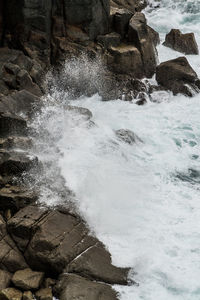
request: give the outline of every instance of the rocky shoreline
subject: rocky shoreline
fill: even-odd
[[[78,214],[71,201],[72,191],[63,191],[66,204],[51,208],[41,203],[40,192],[41,187],[34,177],[43,172],[43,167],[38,158],[31,153],[37,133],[29,125],[43,105],[42,100],[49,88],[44,79],[49,68],[60,78],[59,72],[64,63],[84,54],[91,63],[97,59],[101,61],[100,84],[95,82],[88,87],[82,78],[74,84],[66,78],[66,88],[72,89],[74,97],[99,93],[103,100],[119,99],[130,101],[137,98],[136,104],[141,105],[146,103],[146,97],[151,97],[151,93],[156,90],[171,90],[174,94],[181,93],[191,97],[200,90],[200,81],[185,57],[158,64],[156,47],[160,42],[158,33],[148,26],[145,16],[141,11],[147,5],[146,1],[111,0],[69,1],[11,1],[2,1],[0,7],[0,152],[0,300],[20,299],[27,300],[31,299],[52,300],[54,296],[62,300],[66,299],[109,300],[118,299],[118,295],[111,287],[116,284],[122,285],[135,284],[129,280],[130,268],[119,268],[112,265],[111,256],[105,247],[96,237],[92,236],[86,224]],[[166,38],[165,45],[184,53],[199,54],[194,35],[183,35],[178,31],[172,31]],[[140,139],[129,131],[119,130],[116,134],[125,142],[131,144]],[[143,78],[151,78],[155,73],[158,85],[145,84]],[[86,114],[89,121],[91,117],[90,112],[80,111],[78,113]],[[68,106],[69,111],[75,109]]]

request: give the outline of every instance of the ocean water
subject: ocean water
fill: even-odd
[[[138,106],[133,103],[118,100],[105,102],[97,95],[71,100],[69,93],[56,84],[56,80],[52,85],[51,93],[46,99],[47,104],[33,124],[34,127],[47,133],[45,151],[39,158],[46,162],[53,160],[60,169],[68,187],[75,192],[74,204],[88,223],[92,232],[105,243],[112,255],[113,264],[123,267],[131,267],[130,277],[138,282],[140,286],[114,287],[120,294],[120,300],[200,300],[200,132],[200,95],[189,98],[180,95],[174,96],[169,92],[157,92],[153,94],[153,100],[142,106]],[[159,31],[162,43],[165,36],[172,28],[178,28],[185,32],[194,32],[200,46],[200,1],[174,0],[162,0],[160,1],[151,1],[145,12],[150,26]],[[62,76],[85,76],[89,82],[97,80],[98,66],[77,60],[75,69],[67,65]],[[143,140],[131,146],[117,139],[114,131],[121,128],[133,130]],[[81,116],[65,110],[65,103],[86,108],[93,112],[92,123]],[[160,62],[180,56],[181,54],[161,45],[158,48]],[[200,75],[200,56],[186,56],[196,72]],[[60,198],[49,193],[44,200],[51,204],[58,203]],[[53,173],[54,180],[57,173]]]

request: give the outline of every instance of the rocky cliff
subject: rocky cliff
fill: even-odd
[[[168,84],[162,76],[169,65],[177,71],[178,82],[172,91],[179,92],[186,81],[190,80],[192,85],[197,87],[199,82],[195,73],[189,67],[183,69],[182,59],[157,67],[157,79],[163,87],[149,87],[139,80],[145,77],[150,77],[156,72],[157,62],[156,46],[159,42],[159,35],[148,25],[145,16],[141,11],[146,6],[146,1],[129,0],[44,0],[5,0],[0,2],[0,193],[0,299],[33,299],[33,293],[37,299],[52,299],[53,294],[62,300],[66,299],[109,300],[118,298],[117,294],[112,288],[112,284],[135,284],[128,280],[129,268],[118,268],[112,264],[110,255],[103,244],[95,237],[91,236],[86,224],[72,207],[68,191],[64,195],[67,206],[60,206],[53,209],[45,206],[40,201],[40,187],[32,184],[39,173],[44,170],[37,157],[29,155],[29,151],[33,146],[33,138],[38,134],[29,129],[29,123],[39,111],[43,104],[41,98],[48,88],[43,80],[48,69],[53,68],[58,72],[64,61],[85,54],[91,61],[98,58],[102,61],[104,82],[100,87],[91,86],[90,91],[81,84],[76,92],[90,94],[97,92],[106,100],[119,98],[129,100],[136,96],[140,105],[145,103],[144,93],[149,93],[155,88],[170,88],[172,79],[169,75]],[[184,66],[188,67],[185,59]],[[183,77],[181,71],[186,73]]]

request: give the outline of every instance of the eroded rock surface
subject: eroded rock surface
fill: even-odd
[[[179,93],[189,96],[193,96],[195,92],[199,92],[200,88],[200,82],[196,73],[192,68],[189,63],[185,57],[180,57],[176,59],[161,63],[157,68],[156,73],[156,78],[159,84],[172,91],[175,95]]]
[[[172,29],[166,36],[165,41],[163,44],[164,46],[169,47],[175,50],[183,53],[187,55],[188,54],[193,54],[198,55],[199,53],[199,51],[197,43],[195,38],[194,33],[190,33],[182,34],[180,30],[176,29]]]

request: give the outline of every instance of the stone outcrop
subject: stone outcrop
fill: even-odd
[[[92,300],[96,299],[101,300],[117,300],[118,298],[116,292],[113,291],[109,285],[104,284],[92,281],[89,281],[89,280],[74,274],[64,274],[59,278],[59,282],[56,288],[57,288],[57,292],[60,296],[60,300],[64,300],[79,299],[79,298],[87,300]]]
[[[168,89],[172,91],[175,95],[179,93],[189,96],[193,96],[195,92],[199,92],[200,88],[200,81],[196,73],[192,68],[185,57],[179,57],[179,58],[162,63],[157,67],[156,74],[156,78],[159,84]]]
[[[176,29],[172,29],[166,36],[165,41],[163,44],[164,46],[169,47],[175,50],[183,53],[187,55],[188,54],[193,54],[198,55],[199,53],[199,51],[197,43],[195,39],[194,33],[190,33],[182,34],[180,30]]]
[[[12,280],[13,284],[18,288],[25,291],[34,290],[38,290],[40,287],[44,277],[44,273],[40,272],[35,272],[28,268],[27,269],[16,271],[12,278]]]
[[[139,11],[140,11],[146,7],[147,5],[147,0],[111,0],[110,2],[112,6],[120,8],[125,8],[129,10],[134,13],[134,12]]]
[[[149,29],[148,29],[145,16],[141,13],[136,13],[130,20],[129,26],[128,37],[129,42],[133,42],[140,51],[143,64],[143,68],[145,73],[147,77],[151,77],[155,72],[157,63],[157,55],[155,47],[155,40],[152,35],[153,34],[149,34]]]

